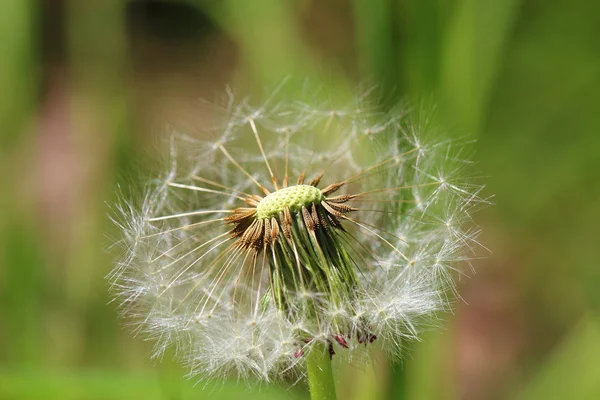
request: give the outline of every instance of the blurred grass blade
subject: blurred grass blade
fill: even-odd
[[[585,316],[541,367],[536,377],[531,380],[517,398],[522,400],[581,399],[600,399],[600,368],[598,368],[598,360],[600,360],[600,324],[593,316]]]
[[[18,138],[23,131],[36,104],[39,79],[38,51],[39,45],[36,38],[37,26],[37,2],[30,0],[3,0],[0,4],[0,48],[2,52],[0,59],[0,127],[0,151],[4,150]]]
[[[391,0],[354,0],[354,21],[356,28],[358,55],[358,63],[364,76],[372,78],[385,92],[394,89],[397,84],[398,70],[395,58],[390,56],[396,51],[393,41],[394,34],[392,25],[393,19],[392,4]]]
[[[439,399],[450,400],[459,399],[457,378],[452,372],[456,362],[455,347],[457,331],[455,325],[449,323],[443,328],[443,333],[433,331],[424,333],[421,341],[412,345],[408,358],[404,360],[403,365],[394,367],[405,371],[403,381],[406,386],[400,399],[421,400],[435,400]],[[391,400],[396,398],[390,396]]]
[[[0,289],[0,313],[3,317],[0,332],[0,337],[5,344],[0,350],[0,360],[12,364],[16,363],[29,365],[39,363],[45,356],[42,344],[43,321],[38,317],[43,314],[43,289],[45,282],[43,253],[37,230],[38,226],[22,216],[23,210],[18,205],[8,203],[13,212],[0,233],[0,264],[2,278]]]
[[[229,31],[240,46],[242,61],[256,80],[255,84],[259,91],[265,87],[275,85],[288,75],[295,76],[302,76],[313,75],[316,71],[307,47],[302,41],[291,3],[274,0],[264,0],[244,1],[228,0],[220,3],[220,7],[216,9],[207,7],[201,7]]]
[[[500,66],[505,61],[502,57],[508,36],[513,27],[519,0],[496,1],[492,0],[461,0],[457,5],[445,35],[442,51],[441,68],[442,66],[440,94],[448,116],[452,115],[450,121],[469,134],[478,134],[486,114],[493,83]]]

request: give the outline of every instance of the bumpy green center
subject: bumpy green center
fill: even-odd
[[[261,200],[256,208],[256,215],[258,219],[263,219],[272,217],[278,215],[287,207],[292,211],[297,211],[303,206],[307,206],[313,203],[320,203],[324,197],[322,193],[318,188],[308,185],[296,185],[273,192],[268,195]]]

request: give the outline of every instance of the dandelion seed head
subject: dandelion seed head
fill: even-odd
[[[461,147],[434,134],[430,119],[416,111],[402,108],[383,113],[363,94],[347,105],[332,105],[313,99],[281,101],[272,96],[254,105],[248,98],[235,102],[230,92],[228,105],[219,112],[223,120],[198,137],[172,131],[167,173],[149,183],[147,193],[140,202],[124,201],[114,219],[122,233],[122,255],[109,278],[128,319],[136,322],[136,332],[155,340],[155,358],[171,347],[189,368],[190,376],[215,379],[233,374],[243,379],[269,380],[303,375],[304,356],[317,342],[328,345],[332,354],[342,354],[354,360],[377,344],[392,357],[401,356],[406,340],[418,339],[419,333],[434,322],[438,311],[448,310],[455,296],[454,279],[463,273],[457,263],[467,261],[479,244],[470,216],[485,200],[479,197],[481,188],[466,180]]]

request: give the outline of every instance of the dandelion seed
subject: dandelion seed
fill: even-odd
[[[253,109],[248,102],[230,103],[222,128],[197,139],[173,133],[170,169],[163,180],[152,186],[141,205],[121,206],[124,255],[110,278],[119,293],[124,311],[137,319],[139,330],[157,338],[156,357],[171,345],[190,368],[190,374],[212,379],[234,373],[241,377],[271,380],[293,372],[302,376],[307,354],[320,345],[330,357],[367,351],[375,341],[392,356],[400,355],[404,340],[414,339],[435,313],[450,306],[456,262],[469,258],[465,251],[477,246],[477,232],[470,224],[470,212],[484,200],[478,196],[481,189],[463,180],[458,154],[449,143],[429,141],[434,136],[426,124],[419,124],[415,116],[403,111],[386,114],[374,112],[365,96],[360,96],[351,107],[327,108],[310,106],[310,101],[274,104],[274,98]]]

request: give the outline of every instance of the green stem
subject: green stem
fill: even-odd
[[[326,345],[322,343],[317,343],[310,351],[307,355],[307,369],[309,386],[312,400],[336,400],[335,388],[329,352]]]

